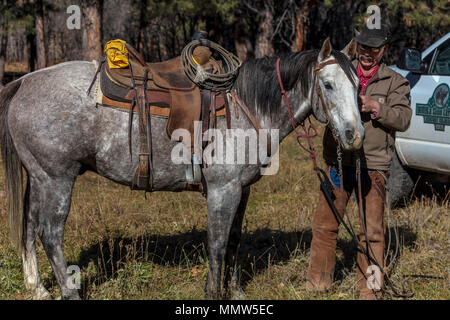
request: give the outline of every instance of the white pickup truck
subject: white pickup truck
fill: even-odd
[[[421,53],[414,49],[404,49],[396,66],[390,66],[393,70],[399,73],[409,80],[411,88],[411,99],[412,115],[411,124],[407,132],[396,132],[396,152],[391,167],[391,176],[388,186],[390,188],[392,201],[397,202],[411,192],[419,176],[427,176],[435,182],[437,178],[440,183],[450,183],[450,38],[450,33],[447,34]]]

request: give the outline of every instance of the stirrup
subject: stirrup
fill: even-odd
[[[196,154],[193,154],[192,157],[191,163],[186,165],[186,179],[189,185],[190,184],[197,184],[201,182],[202,173],[201,172],[200,162]]]

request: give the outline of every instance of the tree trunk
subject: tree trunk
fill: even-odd
[[[0,86],[3,84],[4,72],[6,60],[6,55],[7,45],[8,35],[7,37],[8,29],[8,24],[6,15],[1,16],[0,35]],[[3,6],[6,6],[6,0],[3,0]]]
[[[1,55],[0,53],[0,89],[3,85],[4,72],[5,66],[5,58],[2,53]]]
[[[189,40],[188,37],[186,27],[186,20],[181,14],[180,16],[180,20],[182,25],[183,35],[183,43],[186,44],[190,42],[190,38]]]
[[[264,4],[260,16],[260,20],[258,28],[258,31],[255,48],[255,55],[257,59],[264,56],[272,56],[274,53],[274,49],[271,40],[274,32],[273,27],[273,11],[272,13],[268,4]]]
[[[142,54],[144,54],[145,44],[145,32],[147,25],[146,17],[147,5],[148,0],[141,0],[140,2],[140,6],[139,27],[139,32],[138,36],[137,47],[138,51]]]
[[[295,23],[295,39],[293,43],[292,50],[292,51],[296,52],[298,51],[302,51],[305,43],[306,41],[304,31],[303,12],[299,11],[297,14],[295,21],[293,24]]]
[[[36,70],[36,36],[30,33],[26,35],[27,56],[28,66],[28,72],[32,72]]]
[[[44,15],[43,0],[35,0],[35,17],[36,39],[36,43],[37,65],[37,69],[45,68],[47,65],[46,49],[45,45],[44,26]]]
[[[85,24],[83,30],[83,37],[84,59],[90,61],[98,58],[102,56],[102,36],[103,36],[102,32],[103,0],[97,0],[93,1],[84,1],[84,5],[83,10],[84,19]]]
[[[293,25],[295,25],[295,39],[291,48],[294,52],[303,50],[306,43],[308,30],[309,26],[309,20],[308,18],[311,8],[316,4],[317,0],[312,0],[308,1],[304,1],[302,5],[297,12],[295,21],[293,21]]]
[[[252,52],[252,45],[249,39],[249,37],[246,28],[246,24],[240,21],[241,22],[236,22],[234,26],[234,42],[236,53],[238,57],[241,61],[245,61],[251,58]]]
[[[159,30],[158,31],[158,44],[159,42],[158,49],[159,61],[164,61],[168,59],[169,57],[169,50],[167,44],[168,41],[167,36],[168,38],[167,25],[166,27],[163,23],[162,17],[157,19],[159,20],[157,24]]]
[[[0,85],[3,84],[4,75],[6,59],[7,41],[8,40],[7,33],[7,26],[4,22],[1,30],[2,32],[0,39]]]

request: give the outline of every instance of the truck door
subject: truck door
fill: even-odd
[[[417,75],[410,74],[406,77],[410,80],[411,88],[411,105],[413,112],[410,129],[402,133],[397,133],[397,152],[402,162],[408,166],[418,169],[434,170],[438,172],[450,172],[450,101],[449,97],[450,93],[450,39],[448,39],[425,57],[423,59],[429,66],[427,74]]]

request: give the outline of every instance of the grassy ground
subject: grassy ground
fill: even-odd
[[[206,243],[206,204],[201,194],[191,192],[175,193],[161,192],[147,195],[113,183],[92,173],[88,173],[78,178],[74,191],[71,210],[65,230],[64,252],[69,265],[79,265],[82,273],[82,299],[203,299],[207,272]],[[307,154],[297,147],[294,137],[290,136],[281,144],[280,169],[278,175],[265,177],[253,186],[244,222],[240,258],[242,262],[241,276],[247,299],[356,299],[355,285],[355,248],[345,230],[341,230],[338,243],[336,280],[332,290],[326,294],[318,295],[307,293],[304,288],[311,238],[311,219],[318,200],[318,183]],[[415,295],[413,299],[449,299],[449,239],[450,211],[448,198],[420,197],[412,200],[410,205],[393,211],[393,220],[398,224],[401,241],[401,253],[391,277],[398,283],[403,279]],[[31,295],[24,289],[21,261],[10,244],[4,187],[3,171],[0,176],[0,299],[29,299]],[[54,298],[59,298],[59,289],[41,245],[38,240],[38,258],[42,279]],[[352,214],[352,221],[357,225],[355,203],[350,203],[349,210]],[[430,275],[437,278],[421,278],[416,275]],[[320,154],[320,139],[316,139],[317,150]]]

